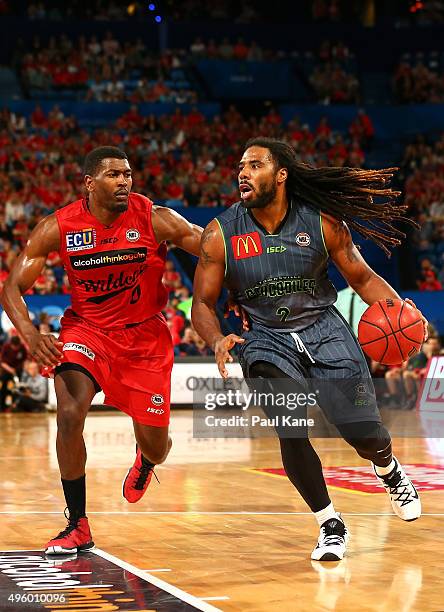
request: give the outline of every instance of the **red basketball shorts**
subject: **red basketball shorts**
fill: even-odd
[[[113,406],[126,413],[139,423],[159,427],[163,427],[169,425],[171,372],[174,358],[171,334],[163,316],[159,314],[133,327],[117,330],[102,330],[89,324],[68,310],[61,322],[62,328],[59,340],[63,342],[63,350],[62,369],[64,362],[76,364],[87,370],[105,393],[105,404]]]

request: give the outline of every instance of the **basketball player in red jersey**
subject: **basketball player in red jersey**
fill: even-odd
[[[124,482],[123,493],[128,502],[136,502],[142,497],[151,479],[154,466],[165,460],[172,445],[168,430],[170,407],[170,379],[173,362],[173,352],[171,336],[161,311],[166,304],[168,293],[162,282],[167,247],[165,241],[170,241],[190,253],[198,255],[202,228],[191,224],[174,211],[156,206],[145,196],[131,192],[132,182],[131,170],[126,154],[116,147],[99,147],[88,154],[85,160],[85,184],[87,196],[58,210],[41,221],[34,230],[24,250],[18,258],[5,284],[1,299],[3,307],[28,346],[31,354],[40,365],[54,370],[57,401],[57,454],[69,517],[68,526],[45,546],[47,554],[69,554],[90,549],[94,545],[85,511],[86,501],[85,473],[86,453],[83,437],[84,422],[94,395],[102,388],[107,402],[132,417],[137,445],[136,459]],[[47,256],[52,251],[59,251],[72,288],[72,306],[64,314],[59,340],[50,334],[41,334],[33,325],[21,296],[32,286],[44,267]]]

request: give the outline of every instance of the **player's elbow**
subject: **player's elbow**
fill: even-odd
[[[380,278],[373,270],[369,269],[364,269],[360,274],[353,277],[354,278],[347,279],[349,284],[356,293],[360,294],[366,290],[374,281],[380,279]]]

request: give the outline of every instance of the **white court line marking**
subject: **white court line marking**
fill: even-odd
[[[167,568],[163,569],[163,568],[159,569],[144,569],[140,571],[151,573],[149,572],[171,572],[172,570]]]
[[[87,515],[117,515],[130,517],[132,515],[182,515],[186,516],[213,515],[254,516],[269,515],[273,516],[278,515],[304,515],[311,516],[313,512],[300,512],[292,511],[284,512],[262,511],[129,511],[125,512],[115,511],[90,511]],[[60,515],[61,511],[33,511],[0,511],[0,515]],[[396,517],[395,513],[385,513],[383,512],[365,513],[342,512],[340,513],[349,516],[387,516]],[[444,513],[422,513],[422,516],[444,516]]]
[[[120,567],[129,571],[146,581],[171,594],[181,600],[191,605],[204,612],[221,612],[219,609],[180,589],[156,577],[146,573],[134,566],[100,549],[95,548],[92,552],[97,555],[112,562]]]
[[[213,596],[211,597],[202,597],[199,599],[206,601],[219,601],[228,600],[231,598],[227,596]]]

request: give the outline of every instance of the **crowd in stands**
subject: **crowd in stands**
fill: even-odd
[[[13,59],[25,97],[41,98],[65,95],[69,99],[83,99],[104,102],[172,102],[176,104],[194,103],[205,94],[198,84],[193,69],[193,64],[201,59],[235,60],[249,62],[275,61],[286,60],[293,61],[303,80],[310,87],[312,100],[325,104],[358,103],[360,93],[354,56],[343,42],[324,41],[317,53],[284,52],[260,47],[255,41],[248,42],[241,37],[231,40],[226,37],[219,40],[196,37],[188,50],[167,50],[160,54],[147,49],[141,38],[131,41],[121,42],[109,30],[102,39],[94,35],[87,37],[83,35],[74,41],[64,34],[52,37],[44,45],[37,35],[29,46],[22,41],[17,43]]]
[[[16,47],[13,63],[17,68],[25,94],[29,97],[43,98],[53,91],[61,95],[65,92],[72,93],[72,97],[105,102],[129,101],[134,103],[147,102],[172,102],[176,104],[193,103],[197,100],[197,93],[193,90],[184,70],[183,63],[184,52],[168,50],[160,55],[149,50],[140,38],[122,43],[112,34],[109,30],[103,38],[80,36],[78,40],[73,41],[65,35],[54,36],[44,45],[36,35],[30,46],[26,46],[23,41],[19,41]]]
[[[296,12],[294,3],[289,0],[281,0],[278,12],[273,5],[251,2],[228,2],[224,0],[214,0],[210,3],[203,0],[186,0],[182,2],[171,0],[163,0],[159,3],[153,2],[155,9],[168,19],[179,20],[192,20],[231,21],[242,24],[254,23],[263,20],[271,20],[275,22],[285,21],[289,19],[293,22],[334,23],[347,22],[365,23],[372,25],[359,2],[352,3],[341,0],[299,0]],[[66,3],[61,3],[56,0],[33,0],[23,6],[10,0],[0,0],[0,14],[21,14],[31,20],[60,20],[68,18],[93,19],[100,21],[113,21],[131,18],[146,19],[150,10],[147,3],[137,0],[92,0],[87,3],[76,0]]]
[[[444,75],[440,58],[441,54],[438,51],[429,53],[426,58],[424,53],[420,52],[413,58],[407,53],[396,69],[393,79],[393,92],[395,101],[400,104],[417,103],[433,103],[440,104],[444,103]]]
[[[420,231],[414,233],[413,246],[418,264],[417,279],[418,289],[422,291],[432,291],[441,290],[444,286],[444,133],[433,143],[428,143],[423,136],[418,136],[415,142],[407,146],[402,165],[402,171],[405,178],[405,201],[409,208],[409,216],[418,222],[421,227]]]
[[[317,62],[309,78],[309,82],[314,90],[316,101],[325,104],[332,104],[345,103],[349,104],[358,103],[359,99],[359,81],[353,69],[353,56],[348,48],[344,43],[340,41],[333,43],[326,39],[321,45],[318,54]]]

